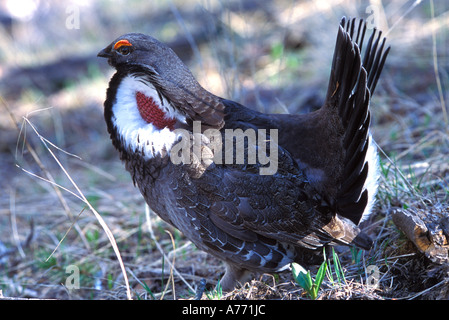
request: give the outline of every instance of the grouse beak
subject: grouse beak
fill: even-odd
[[[111,58],[112,56],[111,52],[109,47],[107,47],[103,49],[96,55],[99,57],[107,58]]]

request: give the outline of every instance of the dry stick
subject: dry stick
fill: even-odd
[[[12,236],[17,248],[20,255],[23,259],[25,256],[25,254],[23,250],[22,246],[20,242],[19,237],[17,226],[16,214],[15,205],[15,192],[12,187],[10,190],[10,216],[12,232]]]
[[[94,214],[97,219],[105,232],[112,246],[117,258],[120,265],[125,282],[125,284],[127,291],[127,296],[130,301],[132,299],[128,279],[123,261],[121,257],[120,252],[116,243],[113,235],[101,215],[97,212],[86,198],[75,182],[68,173],[63,166],[59,160],[51,150],[48,145],[45,138],[42,137],[28,119],[25,118],[41,141],[44,146],[51,155],[61,169],[72,184],[78,193],[78,197],[85,203]],[[25,141],[27,149],[32,153],[33,157],[47,176],[49,181],[52,181],[52,185],[57,193],[61,195],[61,199],[63,199],[62,195],[59,189],[50,174],[43,165],[34,150],[28,142],[29,141]],[[5,102],[1,96],[0,99],[10,115],[18,129],[17,123],[14,116]],[[73,222],[73,218],[70,213],[71,218]],[[77,225],[75,223],[75,228]],[[74,194],[73,192],[70,193]]]
[[[403,18],[407,15],[417,6],[423,1],[421,0],[415,0],[415,2],[399,17],[387,31],[384,36],[387,37],[391,31],[392,30],[396,27]]]
[[[36,152],[26,138],[24,138],[24,144],[26,148],[31,155],[33,159],[48,179],[44,179],[40,177],[42,180],[50,182],[57,197],[63,207],[64,211],[69,218],[72,222],[76,222],[66,201],[62,194],[61,190],[58,188],[56,183],[53,177],[40,160],[40,159]],[[8,113],[17,131],[21,134],[22,130],[18,125],[15,116],[10,109],[9,106],[4,99],[0,95],[0,100]],[[87,240],[79,227],[79,225],[75,223],[75,229],[80,237],[85,247],[90,251],[90,246]],[[37,175],[32,174],[23,168],[17,165],[22,171],[29,173],[34,176]]]
[[[431,28],[432,30],[432,41],[433,61],[433,65],[439,97],[443,114],[444,121],[446,124],[446,129],[449,133],[449,118],[444,97],[440,76],[438,70],[437,48],[436,45],[436,33],[435,28]],[[394,29],[397,24],[417,6],[423,1],[421,0],[416,0],[406,11],[389,29],[385,34],[385,37],[387,37],[391,30]],[[430,0],[430,4],[431,18],[435,19],[434,5],[434,1]]]
[[[45,140],[41,139],[41,135],[37,131],[31,123],[30,124],[31,126],[40,139],[43,144],[47,150],[49,152],[60,168],[69,180],[76,190],[78,194],[81,199],[89,208],[94,214],[100,224],[105,232],[109,240],[119,262],[125,282],[125,284],[127,291],[127,297],[130,301],[132,299],[130,290],[129,283],[124,264],[119,250],[114,237],[112,233],[104,220],[98,212],[97,212],[86,198],[82,192],[58,159],[48,146]]]
[[[150,217],[150,209],[148,205],[146,203],[145,208],[145,215],[147,223],[147,225],[150,235],[151,239],[155,242],[157,248],[163,256],[170,266],[175,274],[181,279],[192,292],[196,292],[195,291],[192,287],[179,272],[174,266],[169,259],[169,258],[165,253],[163,249],[157,240],[154,234]]]
[[[397,165],[386,153],[374,140],[372,140],[375,144],[380,153],[384,155],[385,157],[391,164],[403,180],[407,186],[410,192],[414,195],[418,197],[421,202],[423,202],[422,198],[417,192],[405,176]]]
[[[411,295],[407,297],[401,299],[403,299],[412,300],[440,286],[444,284],[445,285],[447,285],[448,281],[447,279],[443,279],[443,280],[432,286],[422,291],[417,293],[418,294]]]
[[[45,261],[46,263],[50,259],[60,246],[61,245],[63,241],[71,230],[74,225],[79,217],[80,217],[83,212],[84,212],[85,208],[84,207],[78,215],[77,218],[71,225],[67,230],[57,245],[52,252]]]
[[[175,289],[173,273],[173,267],[175,263],[175,258],[176,254],[173,254],[173,260],[171,264],[170,269],[169,279],[168,279],[162,295],[161,297],[161,301],[165,295],[165,294],[170,283],[171,281],[172,285],[173,295],[173,299],[176,300]],[[171,239],[172,245],[175,251],[175,244],[174,239],[171,233],[167,230],[164,231],[169,235]]]
[[[437,48],[436,43],[436,33],[435,28],[431,28],[432,29],[433,57],[433,64],[436,81],[437,86],[442,110],[443,112],[444,121],[446,124],[446,129],[449,134],[449,121],[444,97],[442,87],[440,76],[438,70]],[[434,2],[435,1],[431,0],[430,3],[431,18],[434,20],[435,19],[434,6]]]
[[[433,130],[427,134],[422,138],[415,144],[413,144],[405,150],[397,155],[395,158],[396,162],[397,161],[409,154],[412,151],[420,151],[431,144],[439,141],[440,139],[440,131]]]

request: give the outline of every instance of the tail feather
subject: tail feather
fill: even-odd
[[[376,152],[371,143],[371,137],[369,132],[370,120],[369,100],[375,89],[390,48],[385,49],[385,39],[375,28],[367,43],[362,63],[361,53],[366,31],[366,25],[361,19],[357,25],[356,19],[347,20],[343,18],[338,33],[325,105],[337,109],[344,130],[342,146],[345,151],[342,177],[336,199],[337,213],[357,224],[368,211],[377,190],[376,184],[369,180],[377,175],[372,172],[377,170],[376,163],[371,162],[377,156],[368,153]]]
[[[386,38],[381,38],[383,32],[379,30],[375,39],[377,30],[375,27],[368,41],[362,64],[364,68],[369,76],[368,81],[368,87],[370,90],[371,95],[373,94],[390,49],[389,46],[384,52],[384,49]],[[357,34],[354,38],[354,30],[356,19],[354,18],[346,23],[346,19],[344,17],[340,24],[346,31],[357,45],[361,53],[366,30],[366,24],[361,18],[359,21],[359,25],[357,29]],[[378,48],[380,40],[381,42],[379,49]],[[376,54],[372,54],[373,50]]]
[[[332,106],[337,106],[341,116],[344,110],[342,110],[354,87],[357,82],[361,66],[361,60],[358,48],[354,46],[348,33],[347,34],[341,26],[339,28],[336,45],[331,69],[331,73],[326,98],[327,103]]]

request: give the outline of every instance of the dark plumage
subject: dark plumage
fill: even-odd
[[[353,244],[369,250],[372,241],[356,227],[372,208],[377,187],[377,154],[369,133],[370,116],[369,99],[374,90],[389,49],[384,51],[384,39],[374,30],[365,50],[363,62],[360,52],[366,28],[361,20],[357,27],[355,19],[347,22],[343,19],[339,27],[326,99],[322,108],[315,112],[303,115],[262,114],[232,101],[215,96],[201,87],[181,60],[164,44],[144,34],[128,34],[121,36],[100,52],[117,71],[110,81],[105,104],[105,118],[111,139],[126,167],[151,209],[164,220],[177,228],[199,248],[226,262],[227,268],[221,283],[224,290],[231,290],[237,283],[247,279],[248,271],[272,272],[282,270],[294,261],[306,264],[316,249],[325,245],[340,244]],[[266,167],[259,159],[254,163],[245,158],[243,163],[236,164],[236,153],[230,155],[234,162],[225,161],[225,154],[214,158],[215,144],[206,133],[206,129],[215,129],[223,145],[229,143],[225,138],[228,129],[277,130],[277,145],[270,136],[246,141],[242,146],[247,156],[256,151],[265,157],[277,153],[277,169],[274,174],[260,175],[260,169]],[[180,138],[175,129],[184,129],[190,141],[198,141],[193,132],[196,120],[201,122],[201,144],[202,158],[192,151],[184,163],[175,164],[170,157]],[[161,129],[160,112],[165,112],[169,125]],[[151,112],[157,112],[158,126],[142,119],[152,119]],[[262,139],[271,141],[265,148],[261,148]],[[141,105],[142,93],[150,100]]]

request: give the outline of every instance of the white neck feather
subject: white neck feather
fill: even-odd
[[[163,150],[169,152],[172,146],[178,139],[177,134],[168,128],[159,129],[152,124],[145,121],[140,114],[137,104],[136,97],[136,92],[140,92],[153,99],[157,104],[165,113],[168,118],[175,118],[180,121],[185,123],[186,119],[175,108],[170,105],[168,101],[162,101],[158,93],[152,84],[145,81],[141,78],[131,75],[127,75],[121,82],[117,90],[116,99],[113,105],[112,110],[113,114],[112,121],[119,135],[125,143],[125,148],[142,154],[148,159],[162,153]]]

